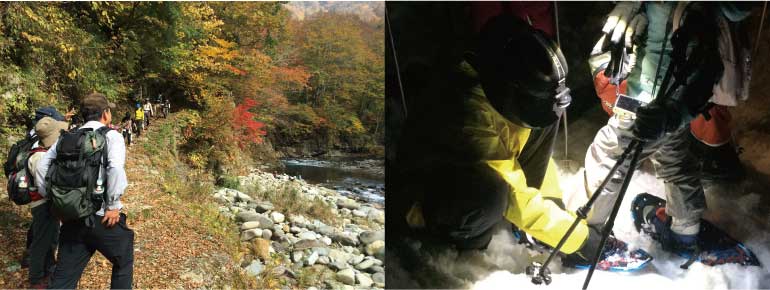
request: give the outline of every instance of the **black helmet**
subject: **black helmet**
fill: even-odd
[[[482,28],[479,37],[476,62],[486,96],[497,111],[510,120],[526,127],[543,127],[553,124],[570,103],[571,99],[566,83],[566,78],[568,70],[566,61],[557,44],[545,34],[512,15],[500,15],[490,19]]]

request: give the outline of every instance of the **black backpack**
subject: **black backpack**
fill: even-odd
[[[35,135],[31,135],[19,141],[12,146],[9,152],[3,167],[5,176],[8,177],[7,190],[10,199],[17,205],[23,205],[31,203],[30,186],[34,192],[34,180],[33,182],[34,173],[28,171],[28,161],[31,154],[31,149],[34,144],[39,138]]]
[[[45,179],[48,196],[52,202],[52,212],[62,221],[69,221],[82,219],[91,215],[100,209],[105,198],[107,183],[101,178],[106,174],[100,174],[108,165],[107,142],[106,135],[111,129],[106,126],[95,130],[88,128],[82,128],[62,134],[57,144],[56,149],[57,156],[50,166]]]

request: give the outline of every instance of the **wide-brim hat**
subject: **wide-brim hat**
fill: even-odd
[[[59,137],[62,130],[68,130],[68,123],[62,121],[58,121],[50,117],[45,117],[38,121],[35,127],[35,133],[39,138],[42,147],[49,147],[55,143]]]

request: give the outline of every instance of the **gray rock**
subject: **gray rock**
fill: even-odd
[[[261,237],[266,240],[270,240],[272,237],[272,231],[268,229],[263,229],[262,231],[262,235]]]
[[[240,228],[241,231],[258,228],[259,226],[259,222],[257,221],[249,221],[251,222],[246,222],[241,225]]]
[[[217,202],[224,205],[228,205],[232,204],[234,200],[233,199],[223,195],[215,195],[214,198]]]
[[[359,273],[355,275],[360,287],[368,288],[372,286],[373,282],[369,275],[364,273]]]
[[[282,214],[278,212],[272,212],[270,215],[270,216],[275,223],[281,223],[285,221],[285,216]]]
[[[342,261],[334,261],[329,264],[330,268],[336,271],[347,269],[350,267],[348,264]]]
[[[351,254],[335,249],[330,249],[328,256],[334,261],[346,262],[352,258],[353,257]]]
[[[255,220],[259,222],[259,227],[262,229],[272,229],[274,225],[273,220],[268,217],[264,215],[260,214],[257,214]]]
[[[319,264],[326,265],[330,264],[330,258],[326,256],[320,256],[318,259],[317,263]]]
[[[382,260],[376,258],[368,257],[368,259],[372,259],[370,260],[374,261],[374,265],[377,266],[382,266],[384,264]]]
[[[260,229],[250,229],[242,232],[241,233],[241,241],[249,241],[255,238],[263,236],[262,235],[262,230]]]
[[[254,277],[260,274],[264,268],[262,264],[259,260],[253,260],[249,266],[245,269],[249,276],[254,276]]]
[[[294,249],[297,250],[303,250],[307,249],[324,247],[324,245],[320,242],[316,240],[301,240],[294,244]]]
[[[318,253],[321,256],[328,256],[330,252],[330,249],[325,247],[313,247],[312,249],[313,251]]]
[[[286,236],[284,232],[280,229],[276,229],[273,233],[272,238],[272,240],[281,241],[285,240],[286,238]]]
[[[252,201],[253,199],[253,198],[244,193],[237,191],[236,192],[235,197],[235,201],[241,202],[245,202]],[[244,203],[244,207],[246,206]]]
[[[307,259],[307,265],[311,266],[315,264],[319,257],[319,256],[318,252],[313,251]]]
[[[292,226],[289,230],[289,232],[293,233],[294,234],[298,234],[303,231],[302,230],[302,229],[296,226]]]
[[[330,238],[326,237],[323,237],[319,240],[323,243],[328,246],[330,246],[332,244],[332,240]]]
[[[336,273],[335,277],[336,277],[337,281],[339,281],[345,284],[350,285],[355,285],[356,278],[355,273],[352,269],[345,269]]]
[[[376,266],[373,266],[368,269],[367,268],[367,272],[372,273],[384,273],[385,271],[384,267],[374,265]]]
[[[384,230],[381,230],[377,231],[367,231],[363,232],[359,235],[359,239],[363,244],[368,245],[376,241],[384,241],[385,239],[385,232]]]
[[[297,263],[301,262],[304,255],[302,251],[296,251],[292,252],[292,261],[296,263]]]
[[[301,215],[289,215],[289,221],[293,224],[301,224],[303,225],[307,223],[307,221],[305,217]]]
[[[385,276],[383,272],[379,272],[372,275],[372,279],[376,287],[383,288],[385,287]]]
[[[354,216],[363,218],[367,216],[367,213],[361,210],[355,209],[357,210],[352,210],[352,215]]]
[[[357,264],[356,264],[355,268],[362,271],[374,266],[374,261],[369,259],[367,259]]]
[[[384,211],[375,209],[370,211],[369,211],[367,215],[367,219],[374,221],[380,224],[384,224],[385,222],[385,215]]]
[[[334,227],[333,227],[326,225],[321,225],[316,228],[316,231],[321,234],[327,236],[333,235],[335,231]]]
[[[354,237],[352,234],[344,232],[339,232],[332,235],[331,238],[333,241],[338,242],[343,245],[354,246],[358,246],[359,242],[358,238]]]
[[[378,240],[366,246],[365,250],[368,255],[371,255],[380,258],[384,257],[385,251],[385,242],[381,240]]]
[[[351,199],[343,197],[342,197],[337,200],[337,206],[342,209],[347,209],[351,210],[358,209],[360,208],[360,204],[359,204],[355,201]]]
[[[255,208],[256,212],[260,213],[264,213],[270,211],[274,209],[274,207],[271,203],[267,202],[260,202],[258,203],[257,203]]]
[[[357,256],[353,256],[349,261],[348,259],[348,263],[355,265],[357,265],[363,261],[365,257],[364,255],[355,255]]]
[[[260,221],[259,219],[260,215],[255,212],[247,211],[241,211],[243,212],[238,212],[236,215],[238,221],[241,222],[245,222]]]
[[[317,238],[317,236],[315,232],[310,231],[306,231],[299,234],[298,237],[301,240],[316,240]]]

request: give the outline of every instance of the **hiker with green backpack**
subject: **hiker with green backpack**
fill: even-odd
[[[105,95],[93,92],[82,99],[80,113],[86,122],[83,126],[62,135],[59,139],[46,153],[39,163],[36,172],[36,179],[46,181],[38,187],[38,192],[51,200],[51,211],[62,223],[59,240],[58,263],[51,279],[49,287],[55,289],[71,289],[76,288],[80,278],[92,255],[97,250],[113,264],[111,282],[111,289],[127,289],[132,287],[134,232],[127,227],[126,215],[120,212],[122,208],[120,198],[128,184],[124,167],[126,150],[122,135],[106,126],[112,122],[112,109],[116,106],[107,100]]]

